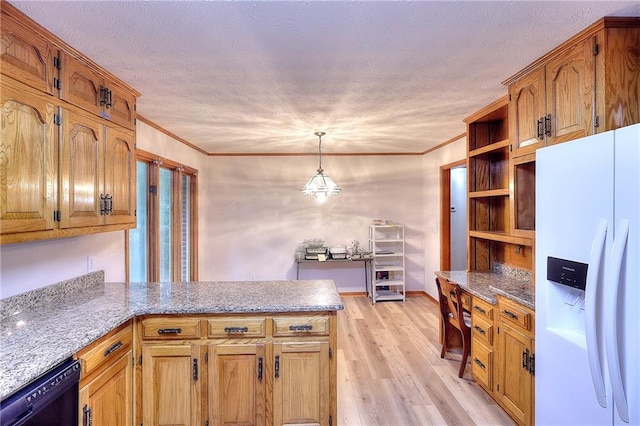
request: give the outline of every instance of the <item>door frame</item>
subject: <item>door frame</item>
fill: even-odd
[[[451,169],[456,168],[465,167],[468,171],[467,158],[461,160],[440,166],[440,270],[447,271],[451,269],[451,256],[450,252],[451,234],[450,206],[451,202],[451,192],[450,188],[451,182]]]

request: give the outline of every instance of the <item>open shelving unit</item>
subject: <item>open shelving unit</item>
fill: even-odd
[[[374,304],[379,301],[405,301],[405,252],[404,225],[395,224],[369,226],[369,248],[373,256],[371,264],[371,284],[368,293]]]
[[[513,178],[511,167],[508,113],[508,99],[506,95],[464,120],[467,125],[468,152],[467,157],[468,193],[468,245],[467,266],[468,270],[492,270],[494,260],[531,270],[532,239],[525,233],[513,232],[514,228],[513,210],[517,207],[514,202],[511,182]]]

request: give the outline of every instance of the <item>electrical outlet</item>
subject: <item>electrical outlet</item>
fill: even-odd
[[[95,271],[95,257],[93,256],[88,256],[87,259],[87,272],[91,272]]]

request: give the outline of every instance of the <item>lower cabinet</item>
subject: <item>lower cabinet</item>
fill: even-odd
[[[521,425],[534,425],[534,385],[535,361],[534,338],[534,312],[527,308],[512,301],[499,297],[498,302],[499,313],[498,318],[498,341],[499,364],[497,370],[496,398],[501,406]]]
[[[129,321],[83,349],[77,353],[76,357],[81,363],[81,377],[79,389],[79,424],[85,426],[133,426],[133,370],[132,323]]]
[[[201,408],[204,383],[200,371],[202,360],[201,354],[202,348],[196,345],[186,344],[174,344],[170,345],[142,345],[142,394],[143,416],[142,425],[182,425],[187,426],[203,424]]]
[[[489,393],[493,395],[494,371],[494,309],[492,305],[474,296],[471,303],[472,321],[471,331],[472,335],[471,352],[471,366],[473,378]]]
[[[137,319],[137,329],[141,338],[141,361],[138,393],[141,397],[141,419],[134,424],[153,425],[274,425],[297,424],[330,425],[336,414],[336,384],[330,377],[335,377],[336,361],[330,349],[336,342],[334,313],[269,317],[235,315],[217,316],[148,316]]]

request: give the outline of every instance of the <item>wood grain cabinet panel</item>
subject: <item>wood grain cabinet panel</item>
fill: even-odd
[[[58,71],[54,64],[53,58],[57,51],[45,38],[25,28],[12,8],[6,8],[3,2],[1,11],[2,23],[0,27],[0,69],[3,75],[13,78],[39,91],[50,95],[54,94],[53,82],[58,76]]]
[[[543,70],[537,70],[509,87],[509,95],[510,99],[509,108],[510,135],[512,146],[512,157],[527,154],[534,151],[539,147],[544,145],[545,86],[545,75]]]
[[[134,132],[120,127],[105,125],[105,146],[104,161],[105,178],[103,190],[109,204],[109,212],[104,217],[104,224],[136,224],[136,170],[135,137]]]
[[[49,97],[42,95],[26,86],[4,76],[0,83],[1,123],[0,146],[0,233],[4,235],[17,232],[50,230],[54,228],[54,212],[57,206],[57,153],[58,139],[57,128],[54,124],[54,115],[57,109]]]
[[[209,418],[214,426],[223,425],[264,425],[266,421],[266,392],[267,370],[266,347],[265,343],[232,343],[230,344],[213,344],[209,346],[209,391],[211,396],[209,400]]]
[[[189,426],[203,424],[201,414],[203,383],[199,370],[203,363],[201,348],[197,345],[185,344],[174,344],[170,345],[142,345],[142,388],[143,424],[159,426]]]
[[[294,425],[307,424],[320,425],[327,424],[330,414],[330,397],[328,392],[330,388],[329,349],[329,342],[315,342],[293,343],[275,342],[273,346],[274,365],[273,394],[273,425]]]

